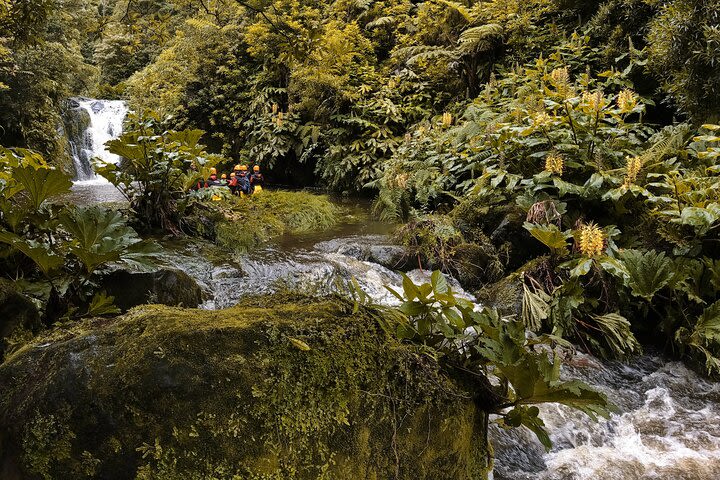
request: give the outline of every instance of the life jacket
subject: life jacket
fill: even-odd
[[[253,173],[250,177],[250,183],[254,186],[264,186],[264,181],[265,183],[264,177],[261,173],[257,172],[259,173]]]
[[[250,179],[248,175],[243,173],[238,176],[236,174],[237,186],[239,187],[240,191],[246,194],[250,192],[251,187],[251,183]]]
[[[218,186],[221,185],[220,181],[218,180],[216,175],[211,175],[208,179],[205,184],[206,187],[214,186]]]

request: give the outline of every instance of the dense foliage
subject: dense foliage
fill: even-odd
[[[572,341],[581,348],[610,358],[636,354],[648,343],[702,363],[710,373],[720,373],[720,197],[720,121],[720,3],[716,0],[389,0],[0,0],[0,144],[13,148],[0,153],[0,272],[32,287],[49,320],[114,312],[111,301],[99,291],[95,274],[113,264],[134,264],[153,251],[115,210],[68,207],[52,201],[70,186],[60,116],[64,99],[76,94],[126,99],[135,112],[158,112],[130,117],[124,134],[108,146],[123,162],[96,167],[129,199],[133,224],[149,230],[200,234],[241,251],[282,232],[334,224],[337,213],[324,199],[284,193],[240,200],[214,189],[188,193],[214,164],[226,170],[239,162],[261,165],[278,184],[325,186],[337,192],[377,194],[374,211],[379,218],[405,222],[397,233],[413,263],[451,273],[499,307],[478,312],[453,295],[438,273],[427,286],[406,281],[399,315],[401,339],[421,345],[447,369],[458,368],[497,382],[486,387],[503,400],[486,408],[502,416],[504,426],[528,426],[548,445],[535,403],[560,400],[593,414],[605,412],[606,401],[581,385],[560,382],[554,344]],[[235,227],[242,222],[252,226],[252,236]],[[254,214],[273,211],[265,223]]]
[[[46,322],[51,323],[60,318],[72,318],[84,315],[102,315],[120,312],[112,305],[112,300],[99,291],[98,279],[95,274],[111,265],[142,266],[155,251],[154,245],[141,239],[119,212],[101,207],[78,207],[57,203],[58,196],[69,192],[71,182],[67,175],[48,165],[40,155],[29,151],[0,149],[0,267],[3,276],[14,278],[43,308]]]

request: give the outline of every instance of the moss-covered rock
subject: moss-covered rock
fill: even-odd
[[[486,417],[460,386],[441,373],[434,360],[403,344],[381,327],[377,311],[362,309],[357,313],[346,300],[269,297],[223,311],[211,312],[154,306],[138,308],[118,319],[97,319],[69,328],[52,331],[10,356],[0,368],[0,467],[3,479],[45,478],[160,479],[473,479],[484,478],[487,452],[484,436]]]
[[[37,308],[27,297],[18,292],[13,283],[5,280],[0,280],[0,359],[1,361],[8,348],[17,342],[30,337],[41,328],[40,316]]]

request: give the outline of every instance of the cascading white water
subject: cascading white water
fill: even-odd
[[[80,134],[80,138],[70,138],[71,151],[77,172],[76,181],[104,181],[101,177],[96,176],[92,167],[92,162],[95,157],[107,163],[115,163],[119,162],[119,157],[107,151],[105,143],[120,136],[123,128],[123,123],[128,112],[126,102],[115,100],[103,100],[79,98],[74,100],[78,108],[86,113],[89,119],[87,126]]]

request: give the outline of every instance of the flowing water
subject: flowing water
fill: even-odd
[[[121,135],[123,127],[123,122],[129,111],[124,101],[77,98],[71,100],[75,114],[70,117],[80,124],[68,129],[71,133],[69,140],[72,155],[76,171],[76,182],[104,182],[102,178],[95,175],[91,164],[95,158],[107,163],[117,163],[121,158],[107,151],[105,144]]]
[[[522,429],[507,431],[493,425],[491,436],[496,456],[494,480],[634,480],[669,479],[702,480],[720,479],[720,384],[708,382],[677,362],[668,361],[657,355],[646,355],[627,362],[605,362],[588,355],[577,354],[563,370],[563,376],[580,379],[604,392],[619,409],[610,419],[594,422],[582,413],[563,406],[553,405],[541,407],[542,416],[551,434],[554,447],[548,454],[530,432]],[[262,248],[251,255],[203,262],[197,262],[202,250],[196,243],[187,244],[174,251],[171,262],[196,278],[213,296],[203,307],[211,309],[232,306],[245,296],[266,294],[287,289],[317,294],[329,294],[346,288],[350,277],[355,277],[363,290],[378,303],[390,305],[398,302],[383,286],[392,285],[400,291],[401,278],[392,268],[397,252],[387,236],[374,231],[368,232],[366,222],[347,224],[343,230],[345,236],[324,239],[319,235],[312,238],[285,239],[278,245]],[[428,281],[428,271],[412,270],[408,275],[415,281]],[[455,289],[468,298],[473,298],[454,281]]]
[[[661,356],[648,354],[626,363],[602,361],[590,356],[579,354],[563,368],[563,375],[580,379],[606,393],[619,410],[608,419],[595,423],[583,414],[562,406],[542,406],[541,411],[553,441],[554,448],[547,454],[530,432],[520,429],[505,431],[495,426],[490,431],[496,455],[494,480],[653,480],[657,479],[720,480],[720,385],[706,381],[679,363],[665,360]],[[401,251],[387,236],[392,226],[369,220],[366,203],[346,204],[348,217],[337,229],[319,234],[283,237],[277,242],[245,255],[232,254],[200,241],[161,241],[165,248],[159,260],[166,267],[178,268],[196,279],[209,298],[201,308],[216,309],[232,306],[244,297],[288,290],[317,294],[330,294],[346,288],[351,278],[355,278],[363,290],[378,303],[390,305],[397,301],[384,287],[391,284],[400,290],[401,278],[395,270],[402,267]],[[123,105],[88,100],[80,103],[92,111],[89,139],[83,140],[94,156],[113,161],[101,147],[107,139],[120,133],[117,120],[124,116]],[[95,181],[76,183],[75,200],[82,204],[121,200],[110,184]],[[415,282],[428,280],[428,272],[413,269],[408,274]],[[454,288],[468,298],[473,298],[453,281]]]

